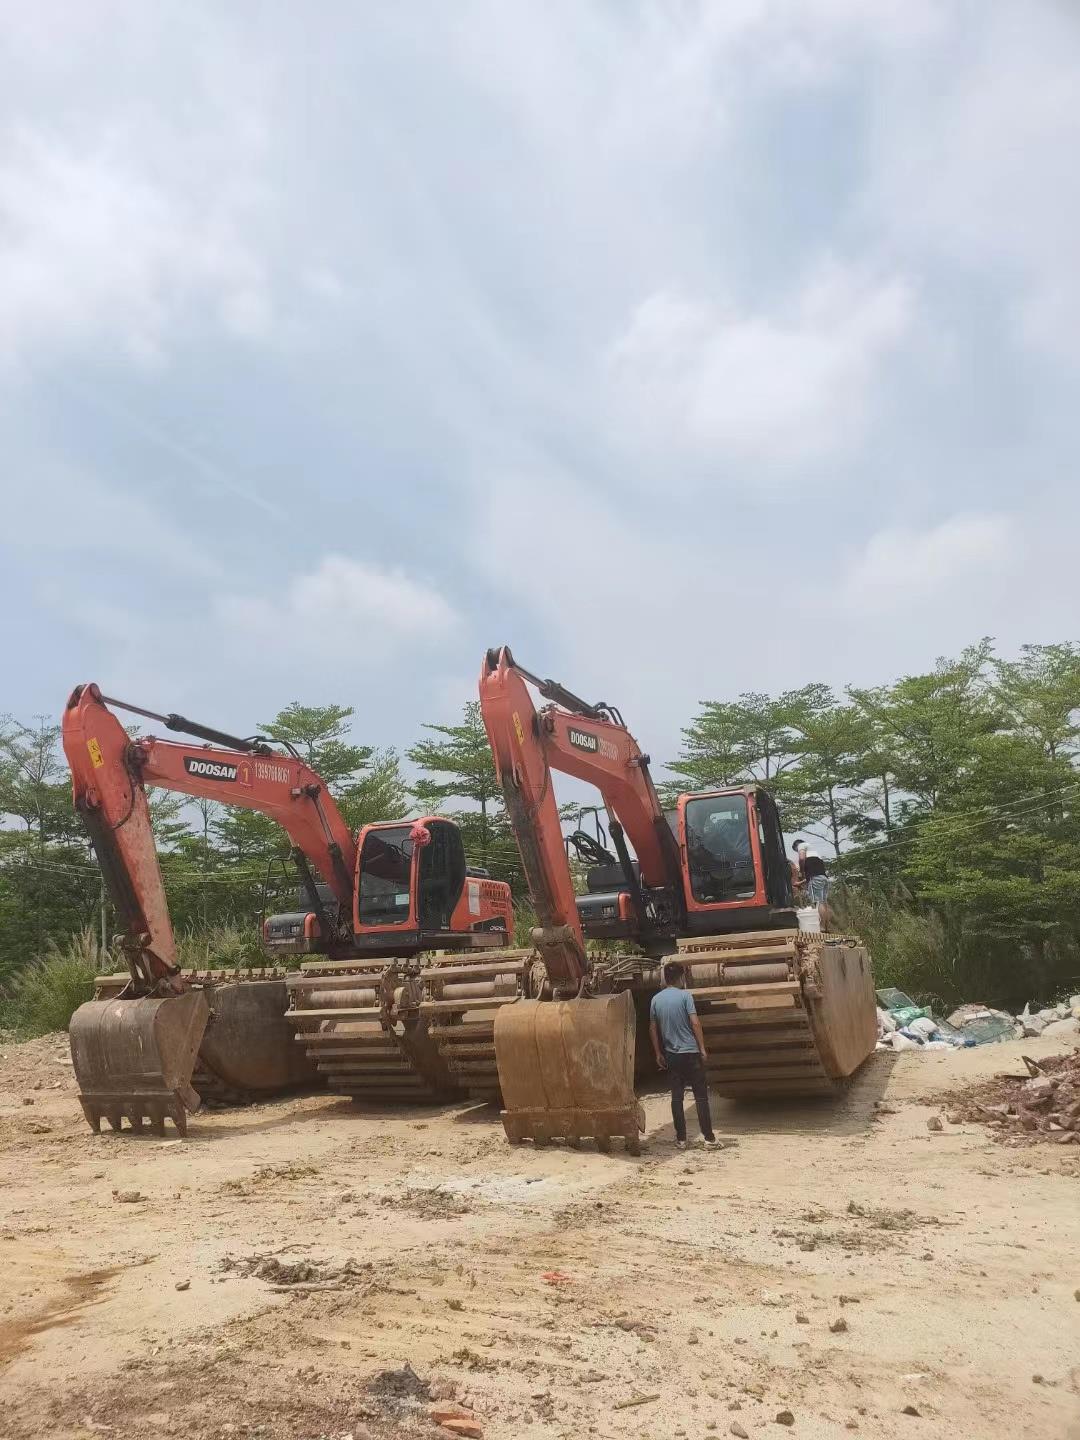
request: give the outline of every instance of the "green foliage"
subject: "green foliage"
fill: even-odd
[[[261,946],[258,928],[254,924],[249,926],[218,925],[206,930],[186,930],[177,934],[177,959],[183,970],[238,969],[266,965],[267,958]]]
[[[409,797],[398,754],[393,750],[353,744],[348,737],[353,708],[334,705],[312,707],[293,702],[262,728],[270,738],[291,744],[323,781],[334,796],[348,824],[354,831],[373,821],[403,818],[409,811]],[[273,852],[264,846],[260,852],[264,856]]]
[[[994,731],[1004,722],[986,675],[992,652],[989,640],[965,650],[957,660],[940,660],[929,674],[905,677],[891,685],[875,689],[851,689],[851,700],[877,728],[876,744],[882,749],[897,789],[908,797],[908,813],[915,809],[930,810],[962,793],[975,740]]]
[[[816,835],[832,847],[838,873],[861,880],[847,889],[844,923],[868,936],[879,980],[950,1005],[965,997],[1011,1003],[1052,995],[1076,981],[1080,926],[1080,648],[1074,645],[1026,646],[1016,661],[998,660],[987,639],[927,671],[872,689],[853,688],[841,703],[823,686],[810,686],[778,697],[743,696],[736,702],[708,702],[684,735],[684,753],[673,768],[686,778],[711,786],[769,778],[789,830]]]
[[[796,761],[800,720],[831,703],[832,697],[826,686],[812,685],[774,697],[755,692],[743,693],[733,702],[702,701],[701,712],[683,731],[683,752],[667,766],[679,780],[682,789],[696,791],[722,788],[751,780],[773,785]]]
[[[956,937],[950,937],[942,917],[934,912],[922,913],[915,908],[912,895],[901,886],[891,888],[838,886],[830,898],[839,930],[858,935],[872,956],[876,987],[893,986],[913,996],[920,1003],[934,1003],[938,1012],[952,1010],[964,997],[957,967]]]
[[[290,744],[310,767],[317,772],[333,793],[347,786],[370,761],[372,753],[371,747],[354,745],[349,739],[350,721],[354,714],[354,708],[336,705],[308,706],[293,702],[278,713],[272,722],[260,724],[260,729],[268,738]]]
[[[512,944],[516,947],[525,948],[531,947],[533,943],[532,935],[539,922],[535,911],[528,901],[515,902],[514,911],[514,924]]]
[[[87,926],[110,935],[113,918],[108,904],[102,916],[102,880],[91,847],[71,804],[70,780],[59,744],[59,727],[40,721],[25,726],[9,718],[0,722],[0,984],[10,994],[27,968],[53,954]],[[180,953],[205,966],[208,955],[220,954],[219,966],[257,962],[264,879],[269,859],[288,853],[289,839],[278,825],[264,815],[153,788],[148,796],[160,867]],[[348,822],[356,828],[370,820],[395,818],[409,811],[409,797],[396,752],[351,744],[348,737],[349,708],[338,706],[310,707],[292,704],[265,729],[293,745],[331,787]]]
[[[526,890],[515,839],[503,805],[503,800],[478,701],[465,704],[459,725],[426,725],[422,728],[441,739],[423,739],[406,751],[409,760],[429,773],[416,781],[412,791],[422,807],[455,820],[461,831],[468,862],[511,884],[516,896],[524,896]],[[448,801],[467,800],[468,808],[449,806]]]
[[[860,815],[862,803],[858,795],[861,762],[870,742],[870,725],[855,705],[837,704],[826,687],[807,687],[805,702],[795,708],[792,714],[794,763],[779,775],[775,793],[791,828],[825,836],[836,855],[840,854],[843,834]]]
[[[31,1037],[66,1030],[72,1014],[81,1005],[92,998],[96,975],[115,969],[114,957],[101,950],[93,931],[84,930],[73,934],[63,947],[50,942],[46,955],[23,970],[0,1005],[0,1025],[26,1037]]]
[[[288,848],[288,838],[277,823],[265,815],[251,810],[224,808],[212,818],[209,827],[210,836],[231,861],[242,863],[266,859]]]
[[[394,749],[377,749],[369,751],[365,774],[338,793],[338,804],[348,825],[355,831],[367,824],[377,821],[403,818],[409,813],[410,805],[409,791],[402,773],[400,757]]]
[[[892,983],[941,1008],[967,998],[1018,1005],[1080,985],[1080,645],[1026,645],[1014,660],[999,659],[985,640],[919,675],[838,695],[825,685],[704,702],[686,728],[667,794],[758,781],[774,789],[789,832],[816,836],[831,853],[841,922],[868,939],[880,983]],[[5,1024],[17,1013],[20,1027],[57,1028],[91,984],[102,922],[100,873],[73,810],[57,727],[41,719],[26,724],[0,719],[0,989]],[[535,923],[477,703],[467,704],[457,724],[430,725],[406,754],[421,773],[410,797],[398,753],[352,743],[350,708],[293,703],[263,729],[294,748],[325,780],[351,827],[423,810],[451,815],[462,829],[467,858],[514,887],[518,941],[525,944]],[[264,815],[154,791],[151,806],[160,862],[182,963],[199,968],[257,964],[264,874],[269,860],[287,851],[287,837]]]

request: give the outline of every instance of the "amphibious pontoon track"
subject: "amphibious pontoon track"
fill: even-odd
[[[529,994],[529,985],[535,982],[534,967],[542,971],[532,948],[512,948],[487,954],[482,961],[461,962],[452,959],[427,966],[420,975],[425,992],[420,1011],[428,1023],[428,1033],[457,1088],[473,1099],[498,1102],[500,1090],[494,1043],[494,1017],[500,1008]]]
[[[724,1097],[744,1099],[830,1094],[863,1062],[876,1043],[876,1011],[871,970],[866,952],[858,943],[841,937],[811,936],[797,930],[744,933],[679,940],[677,957],[688,969],[688,989],[693,993],[708,1048],[707,1069],[711,1088]]]

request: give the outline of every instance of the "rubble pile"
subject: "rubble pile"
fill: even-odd
[[[950,1120],[984,1122],[1002,1143],[1015,1145],[1049,1141],[1060,1144],[1080,1144],[1080,1050],[1038,1062],[1023,1057],[1028,1076],[1000,1075],[965,1095],[950,1097]]]
[[[1007,1040],[1045,1036],[1056,1039],[1080,1041],[1080,995],[1074,995],[1056,1005],[1033,1011],[1028,1004],[1018,1016],[978,1003],[961,1005],[945,1020],[935,1017],[929,1007],[920,1007],[907,995],[896,989],[886,988],[877,991],[878,1007],[878,1050],[938,1050],[964,1048]]]

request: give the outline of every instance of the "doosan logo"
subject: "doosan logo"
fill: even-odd
[[[187,773],[195,777],[222,781],[233,782],[237,781],[238,767],[234,764],[212,761],[192,756],[184,756],[184,768]]]
[[[597,753],[599,749],[599,741],[596,735],[568,726],[568,739],[570,744],[592,753]]]

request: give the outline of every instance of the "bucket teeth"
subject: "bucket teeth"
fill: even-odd
[[[124,1097],[88,1096],[80,1093],[79,1099],[85,1117],[95,1132],[100,1133],[102,1119],[106,1120],[113,1131],[121,1131],[125,1119],[131,1131],[141,1132],[146,1122],[156,1134],[165,1135],[165,1120],[170,1118],[181,1137],[187,1135],[187,1108],[177,1099],[164,1099],[159,1096],[133,1097],[129,1095]]]
[[[634,1094],[635,1009],[629,992],[567,1001],[522,1001],[497,1013],[494,1034],[499,1076],[504,1100],[503,1125],[511,1144],[530,1138],[539,1146],[563,1139],[574,1145],[591,1138],[602,1152],[610,1149],[613,1139],[620,1138],[630,1153],[638,1154],[645,1118]]]
[[[103,1118],[116,1131],[125,1123],[132,1131],[140,1131],[147,1122],[157,1133],[164,1133],[165,1119],[171,1119],[179,1133],[186,1134],[187,1112],[197,1110],[201,1100],[190,1083],[210,1011],[202,992],[192,990],[167,998],[117,998],[86,1003],[75,1012],[69,1026],[69,1039],[81,1106],[88,1123],[98,1132]]]

